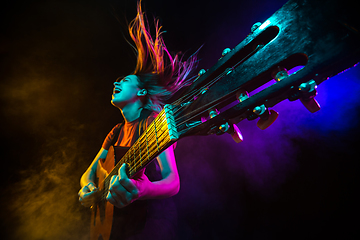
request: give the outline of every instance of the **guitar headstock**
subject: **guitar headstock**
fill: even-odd
[[[343,1],[336,0],[326,1],[326,5],[321,1],[298,1],[294,0],[287,3],[262,24],[254,24],[249,35],[233,49],[225,49],[219,61],[207,71],[201,70],[197,79],[186,91],[183,96],[173,103],[174,115],[178,133],[180,138],[191,135],[221,134],[227,132],[231,134],[236,142],[242,142],[242,137],[235,124],[245,119],[252,120],[259,119],[257,124],[260,129],[267,129],[276,119],[279,113],[269,108],[286,99],[294,101],[299,99],[310,112],[316,112],[321,108],[315,99],[317,86],[326,80],[360,61],[359,31],[360,27],[358,22],[352,21],[356,16],[351,5],[344,5]]]

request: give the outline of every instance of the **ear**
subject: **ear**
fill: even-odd
[[[137,96],[145,96],[147,94],[147,90],[146,89],[142,89],[137,92]]]

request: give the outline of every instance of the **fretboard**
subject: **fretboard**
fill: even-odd
[[[118,174],[119,169],[123,163],[126,163],[128,167],[127,169],[128,175],[131,178],[138,172],[146,166],[158,155],[172,144],[178,139],[178,135],[176,129],[175,122],[172,113],[172,105],[165,105],[164,109],[162,110],[154,120],[146,129],[138,139],[118,162],[113,169],[105,179],[104,182],[106,192],[108,187],[112,176]]]

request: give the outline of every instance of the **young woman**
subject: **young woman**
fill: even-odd
[[[136,46],[137,56],[137,64],[134,72],[126,77],[118,79],[115,83],[111,103],[120,110],[124,118],[125,122],[114,127],[105,140],[99,152],[80,180],[81,188],[79,192],[79,200],[83,206],[88,207],[93,206],[97,188],[95,181],[95,174],[99,159],[106,157],[109,148],[117,131],[119,136],[115,142],[114,146],[129,147],[137,140],[141,120],[147,125],[156,117],[156,113],[160,111],[165,101],[181,88],[191,83],[193,79],[188,77],[195,66],[196,59],[194,55],[184,62],[179,54],[172,56],[168,51],[161,36],[161,27],[155,20],[155,34],[154,39],[150,34],[147,20],[142,10],[140,1],[138,5],[136,18],[129,25],[129,33]],[[126,174],[125,165],[120,168],[118,175],[112,177],[106,200],[115,206],[114,210],[121,209],[126,210],[130,208],[142,208],[146,201],[146,216],[141,220],[133,214],[126,215],[125,226],[118,226],[123,229],[121,235],[113,238],[130,239],[171,239],[175,236],[176,212],[173,204],[168,198],[178,193],[180,185],[178,173],[175,160],[173,147],[171,146],[163,152],[145,169],[130,180]]]

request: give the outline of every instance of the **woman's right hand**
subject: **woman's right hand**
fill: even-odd
[[[96,197],[98,190],[94,183],[90,182],[81,189],[80,190],[78,193],[80,203],[85,207],[89,207],[93,205],[94,205],[95,201],[96,201]]]

